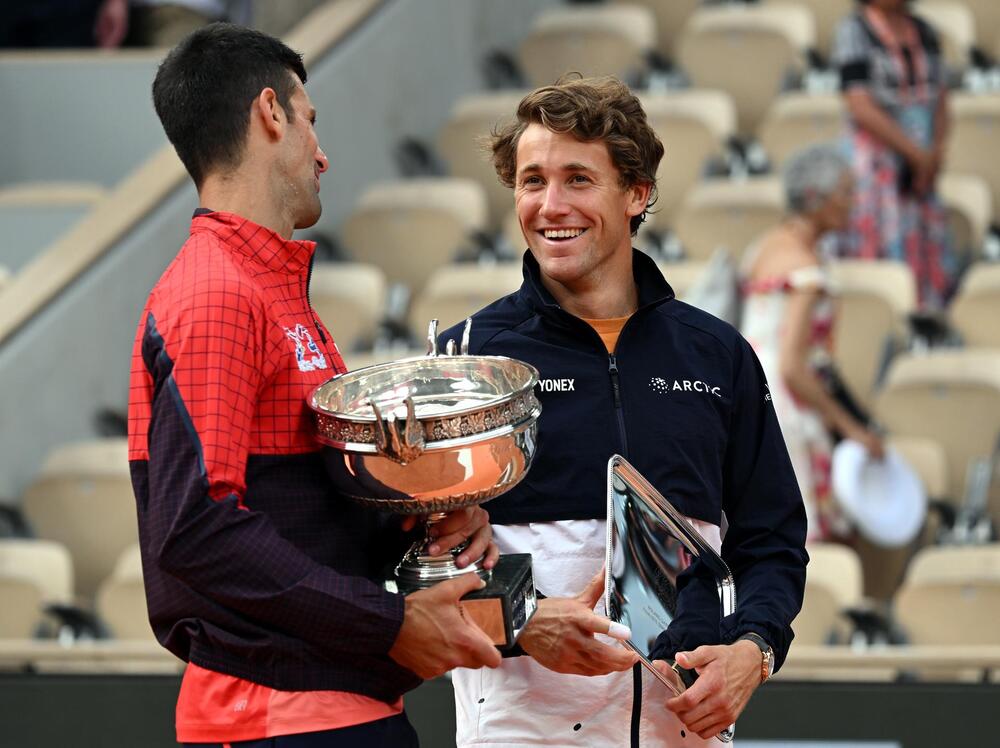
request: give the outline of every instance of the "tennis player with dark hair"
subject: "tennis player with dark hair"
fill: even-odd
[[[133,352],[129,413],[130,463],[137,502],[144,577],[151,625],[160,643],[187,663],[175,715],[178,741],[188,744],[393,748],[417,745],[416,735],[402,710],[402,693],[454,667],[496,667],[500,657],[488,637],[460,616],[457,599],[484,584],[474,573],[404,597],[386,592],[378,582],[387,564],[405,550],[407,522],[362,508],[332,491],[311,426],[305,398],[312,388],[345,369],[338,348],[308,302],[308,283],[315,244],[291,239],[294,229],[311,226],[320,218],[320,178],[329,165],[314,131],[316,112],[304,87],[306,73],[300,56],[274,38],[240,27],[216,23],[193,33],[164,59],[153,86],[154,103],[165,130],[197,186],[200,200],[189,238],[152,291],[140,319]],[[449,514],[432,553],[471,541],[456,563],[462,567],[486,552],[488,569],[498,558],[485,511],[475,508]]]

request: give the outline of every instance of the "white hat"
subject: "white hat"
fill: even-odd
[[[875,544],[888,547],[900,547],[912,541],[922,527],[926,515],[927,499],[920,479],[910,466],[894,449],[887,447],[882,461],[872,457],[860,442],[845,439],[835,447],[832,457],[832,485],[834,497],[845,514],[855,525],[861,534]]]

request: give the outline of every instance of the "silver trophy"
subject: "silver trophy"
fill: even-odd
[[[540,403],[533,392],[539,375],[531,365],[505,357],[467,355],[471,320],[467,320],[459,353],[454,341],[449,341],[444,355],[438,354],[437,319],[429,326],[427,355],[366,367],[335,377],[316,388],[309,398],[319,441],[326,446],[326,469],[337,489],[359,503],[396,513],[425,515],[425,534],[404,556],[387,586],[405,594],[468,573],[478,573],[488,586],[463,598],[463,610],[502,648],[511,647],[537,607],[530,554],[504,554],[493,570],[484,570],[480,560],[460,570],[453,560],[466,546],[433,557],[426,550],[433,540],[434,527],[449,511],[486,502],[515,486],[526,473],[534,456]]]
[[[639,655],[641,663],[675,694],[679,695],[693,683],[693,674],[683,669],[671,657],[664,660],[672,668],[666,675],[653,667],[650,654],[656,640],[676,617],[678,577],[684,572],[700,574],[718,590],[720,618],[731,614],[736,608],[735,582],[726,563],[704,540],[695,528],[631,465],[621,456],[616,455],[609,460],[607,485],[608,493],[605,606],[609,618],[631,629],[631,638],[623,643]],[[736,726],[731,726],[717,735],[722,742],[732,742]]]

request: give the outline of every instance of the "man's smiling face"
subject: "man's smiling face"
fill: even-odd
[[[614,258],[631,257],[630,219],[644,210],[649,191],[645,186],[622,187],[620,170],[613,163],[606,144],[602,141],[581,142],[570,134],[550,131],[541,124],[531,123],[521,135],[517,147],[515,182],[515,200],[518,219],[530,249],[545,276],[571,289],[601,276],[604,265]]]

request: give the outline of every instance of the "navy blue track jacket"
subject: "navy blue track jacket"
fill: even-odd
[[[486,505],[495,525],[606,517],[606,473],[609,457],[620,452],[683,514],[724,527],[723,556],[736,577],[737,611],[720,622],[717,590],[690,584],[682,588],[676,620],[657,642],[654,655],[660,657],[703,644],[730,643],[746,632],[757,632],[772,645],[780,668],[792,638],[791,622],[801,607],[807,564],[805,511],[761,367],[750,346],[731,325],[678,300],[653,261],[641,252],[633,251],[633,270],[639,293],[639,309],[624,326],[612,356],[590,324],[562,310],[542,284],[538,264],[529,251],[524,254],[524,281],[520,289],[473,315],[470,354],[510,356],[532,364],[540,371],[542,411],[535,460],[526,477],[515,488]],[[445,331],[439,339],[461,339],[461,325]]]

